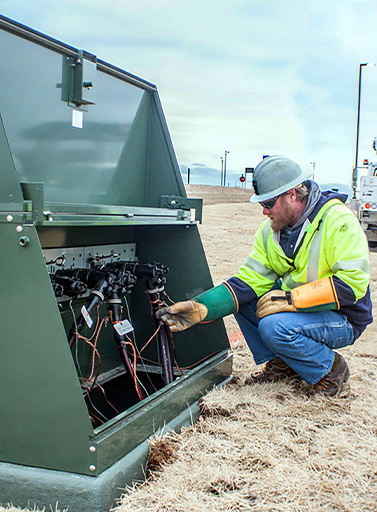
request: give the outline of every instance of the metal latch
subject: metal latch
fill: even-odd
[[[43,214],[44,206],[44,183],[21,183],[21,186],[25,202],[26,201],[31,201],[32,205],[32,220],[35,225],[42,225],[44,220],[44,212]]]
[[[76,56],[63,56],[62,85],[61,83],[62,93],[61,100],[67,102],[70,107],[81,108],[87,105],[91,105],[95,104],[95,95],[96,63],[96,56],[80,50]]]
[[[203,199],[199,198],[187,198],[180,196],[162,195],[160,201],[160,206],[163,208],[167,208],[188,210],[195,209],[195,221],[199,221],[200,224],[202,221]]]

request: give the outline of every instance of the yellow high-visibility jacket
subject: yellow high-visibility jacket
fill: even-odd
[[[283,290],[291,290],[298,286],[324,278],[332,276],[335,287],[336,301],[340,313],[345,314],[353,326],[357,336],[372,319],[372,307],[369,290],[369,281],[370,273],[368,244],[364,233],[355,215],[338,199],[321,200],[319,209],[311,223],[307,220],[297,241],[297,246],[293,259],[286,256],[278,241],[278,234],[272,231],[269,219],[262,223],[257,233],[252,251],[237,273],[226,282],[231,287],[240,305],[269,291],[279,281]]]

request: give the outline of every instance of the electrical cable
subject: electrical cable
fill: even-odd
[[[97,379],[100,372],[101,366],[101,359],[100,354],[96,347],[100,330],[99,329],[97,334],[93,343],[88,339],[79,334],[78,333],[78,338],[82,340],[93,349],[92,352],[92,362],[90,374],[85,380],[85,383],[89,382],[93,383],[90,389],[92,389]],[[96,374],[93,381],[92,378],[94,373],[95,363],[95,355],[97,355],[98,362]],[[106,319],[102,319],[100,326],[100,329],[105,320]]]
[[[122,312],[121,300],[118,294],[118,290],[114,287],[112,291],[111,299],[109,299],[109,310],[111,322],[113,326],[113,335],[121,356],[122,361],[128,373],[129,377],[131,377],[134,383],[136,392],[141,401],[145,398],[143,390],[139,385],[138,381],[135,375],[136,373],[136,352],[131,342],[126,342],[127,336],[124,334],[119,332],[115,327],[117,323],[121,322]],[[128,356],[127,347],[130,343],[133,348],[134,359],[134,364],[132,364]]]
[[[146,368],[141,356],[141,353],[137,345],[136,340],[135,333],[133,329],[132,332],[132,339],[138,356],[143,366],[144,371],[146,376],[154,391],[157,392],[157,390],[152,381]],[[128,302],[126,297],[127,296],[123,295],[124,302],[126,306],[127,314],[127,316],[131,325],[133,325]],[[147,390],[140,380],[138,376],[137,377],[138,381],[140,385],[144,390],[146,394],[146,396],[150,396]]]
[[[137,373],[137,362],[141,362],[138,371],[143,371],[144,382],[148,379],[148,389],[157,392],[152,376],[153,370],[148,370],[145,363],[148,361],[162,370],[162,377],[166,385],[174,381],[173,366],[182,377],[183,371],[177,361],[175,342],[173,336],[167,326],[156,318],[156,312],[167,303],[161,299],[163,295],[170,303],[175,304],[165,291],[164,286],[166,280],[164,276],[169,269],[158,263],[134,263],[130,269],[131,262],[120,261],[100,266],[96,266],[90,269],[71,269],[59,271],[61,279],[83,282],[90,288],[90,302],[85,305],[88,313],[96,307],[97,311],[96,324],[89,339],[80,333],[85,324],[84,313],[86,308],[82,308],[81,316],[76,318],[73,307],[73,300],[78,298],[77,295],[70,297],[69,305],[73,318],[73,324],[68,334],[70,348],[75,342],[74,359],[84,396],[91,411],[90,416],[92,422],[102,423],[109,420],[93,403],[95,397],[97,401],[98,394],[92,395],[93,391],[99,389],[109,407],[119,414],[117,408],[108,400],[105,389],[97,383],[101,370],[101,354],[97,347],[103,327],[109,319],[108,317],[101,318],[100,309],[100,304],[107,300],[114,339],[118,346],[127,373],[132,380],[140,401],[150,394]],[[151,315],[156,323],[156,330],[140,350],[138,346],[134,330],[124,335],[125,328],[122,323],[123,309],[122,302],[125,304],[129,321],[132,326],[129,303],[125,295],[136,283],[136,279],[146,279],[146,292],[150,301]],[[87,353],[80,348],[79,339],[90,348],[88,375],[84,378],[80,362]],[[159,363],[149,360],[141,355],[153,340],[157,340],[156,346]],[[200,363],[185,368],[190,368]],[[87,370],[85,366],[85,375]]]
[[[97,383],[96,382],[96,387],[98,387],[104,396],[104,397],[106,401],[109,405],[116,413],[116,414],[120,414],[120,413],[116,407],[108,400],[105,390],[102,386]]]
[[[169,345],[168,340],[168,333],[167,331],[168,327],[156,318],[156,313],[160,308],[160,294],[164,289],[165,278],[155,277],[153,278],[147,279],[146,284],[147,289],[146,292],[149,298],[151,306],[151,314],[154,318],[156,325],[160,327],[156,335],[159,358],[162,367],[163,379],[166,385],[172,383],[174,379]]]
[[[183,373],[176,359],[176,349],[173,335],[170,331],[170,337],[172,345],[173,351],[173,357],[175,365],[175,366],[178,370],[181,376],[183,376]]]
[[[108,322],[108,317],[103,317],[99,326],[99,309],[100,305],[98,303],[97,308],[97,318],[96,327],[90,339],[88,339],[78,334],[77,339],[82,339],[94,349],[92,355],[92,363],[91,372],[89,378],[83,377],[78,357],[78,343],[76,343],[75,350],[76,360],[79,376],[79,381],[81,381],[81,388],[82,388],[84,397],[86,397],[91,406],[105,421],[104,421],[93,413],[93,415],[96,419],[96,421],[102,424],[109,419],[100,411],[96,408],[91,398],[90,393],[94,387],[98,387],[104,395],[106,401],[113,410],[118,414],[120,413],[116,408],[107,398],[104,388],[97,383],[96,380],[100,372],[98,371],[94,380],[91,380],[94,372],[94,355],[97,351],[97,356],[99,360],[99,369],[101,365],[101,360],[100,355],[96,347],[98,340],[100,331],[104,323]],[[71,310],[75,325],[76,325],[76,319],[72,304],[72,298],[69,302],[69,306]],[[95,342],[93,345],[90,341],[95,335]],[[90,382],[91,384],[90,388],[86,388],[86,385]],[[95,424],[95,421],[91,418],[92,423]]]
[[[164,289],[163,294],[164,295],[165,295],[170,302],[171,304],[175,304],[176,302],[173,301],[166,292]],[[161,303],[162,305],[166,305],[162,300]]]

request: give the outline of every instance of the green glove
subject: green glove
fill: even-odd
[[[227,284],[221,284],[197,296],[193,299],[186,301],[179,302],[170,306],[162,308],[155,315],[167,324],[172,332],[177,332],[185,330],[203,321],[211,321],[235,312],[238,310],[238,303],[233,291]]]

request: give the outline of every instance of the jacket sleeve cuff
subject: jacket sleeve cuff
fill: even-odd
[[[238,311],[238,301],[231,287],[225,282],[193,298],[195,301],[206,306],[208,311],[207,316],[202,320],[207,321],[218,319]]]
[[[250,302],[258,298],[257,294],[255,292],[250,285],[246,283],[237,277],[234,276],[226,280],[225,284],[229,286],[236,298],[236,301],[240,307],[241,306],[246,303]]]

